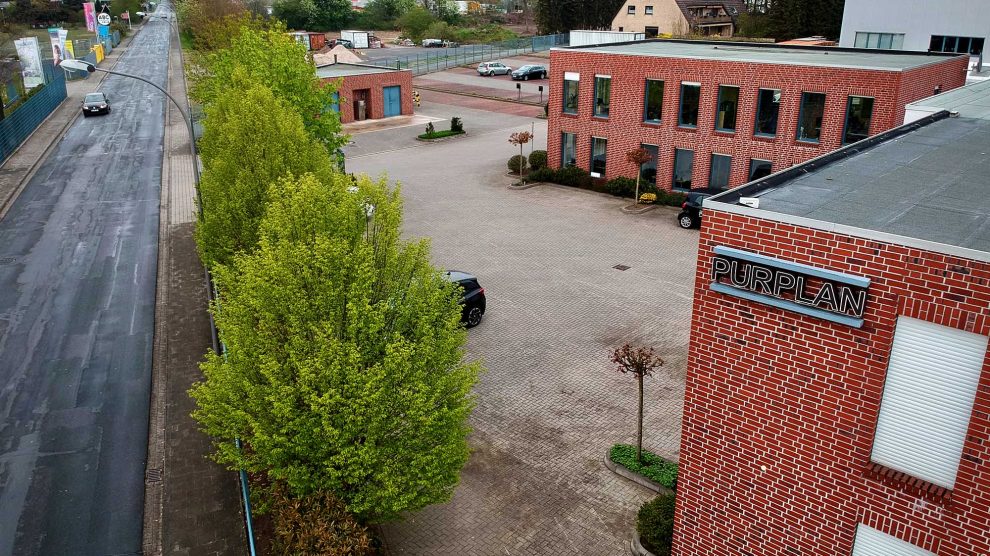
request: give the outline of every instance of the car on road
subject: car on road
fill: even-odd
[[[686,229],[700,227],[701,223],[702,205],[705,198],[724,192],[722,189],[696,189],[688,192],[687,197],[677,218],[679,226]]]
[[[511,74],[512,68],[500,62],[482,62],[477,69],[478,73],[482,75],[493,76],[497,74],[502,75]]]
[[[480,323],[486,310],[486,303],[485,290],[479,284],[477,277],[467,273],[459,271],[452,270],[445,273],[445,278],[450,281],[455,283],[461,287],[462,291],[460,302],[462,309],[461,321],[469,328],[476,326]]]
[[[511,72],[511,76],[513,80],[545,79],[547,75],[547,67],[540,65],[525,65]]]
[[[82,110],[84,117],[87,117],[94,114],[109,114],[111,111],[110,103],[104,92],[95,92],[94,93],[90,93],[85,96],[82,105]]]

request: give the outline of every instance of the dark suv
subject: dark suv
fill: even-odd
[[[476,277],[466,273],[458,271],[449,271],[445,274],[447,279],[459,285],[463,289],[460,301],[462,308],[462,320],[468,328],[476,326],[480,323],[486,310],[486,301],[484,288],[481,287]]]
[[[677,217],[679,226],[686,229],[700,227],[701,221],[702,204],[705,198],[715,195],[724,191],[720,189],[696,189],[688,192],[686,201],[682,205],[682,210]]]

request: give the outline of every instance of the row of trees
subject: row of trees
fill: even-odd
[[[540,1],[536,3],[535,16],[539,31],[544,34],[561,33],[576,29],[609,29],[617,12],[623,4],[625,0],[557,0],[553,1]]]
[[[470,392],[481,367],[464,361],[465,332],[460,323],[459,292],[430,263],[428,242],[401,239],[402,204],[399,189],[385,180],[342,174],[333,156],[345,141],[336,113],[328,110],[335,87],[320,82],[304,48],[288,36],[283,25],[234,14],[216,21],[217,29],[200,28],[195,39],[200,47],[193,59],[191,97],[204,106],[206,117],[200,151],[204,169],[200,185],[205,213],[195,233],[202,260],[211,268],[221,296],[211,309],[226,351],[208,354],[202,366],[205,378],[190,391],[198,404],[194,416],[213,439],[216,461],[261,477],[262,508],[274,506],[275,519],[320,520],[320,525],[276,523],[281,552],[297,554],[364,554],[368,542],[362,526],[338,520],[337,502],[363,524],[382,521],[450,498],[468,454],[466,421],[473,404]],[[300,549],[300,535],[323,535],[311,551]],[[327,550],[326,543],[338,545],[339,551]]]

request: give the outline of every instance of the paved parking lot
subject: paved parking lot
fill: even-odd
[[[383,528],[392,554],[443,555],[615,555],[624,553],[639,505],[652,493],[609,472],[601,462],[610,443],[635,441],[635,380],[612,370],[607,351],[625,342],[654,346],[668,362],[657,377],[647,380],[646,447],[668,458],[677,458],[686,350],[698,233],[677,228],[673,209],[663,208],[637,216],[620,213],[623,200],[560,186],[541,186],[522,191],[509,190],[505,162],[517,149],[507,142],[510,132],[536,128],[538,149],[546,145],[545,121],[495,112],[503,103],[489,100],[489,105],[451,106],[457,96],[425,95],[422,113],[440,118],[463,116],[469,136],[429,145],[411,141],[415,128],[360,134],[348,151],[348,170],[376,175],[383,171],[402,183],[406,209],[405,229],[408,235],[433,238],[433,258],[439,266],[476,273],[487,293],[489,311],[481,325],[469,332],[468,355],[483,360],[486,370],[476,388],[477,406],[471,419],[473,453],[452,502],[433,506]]]

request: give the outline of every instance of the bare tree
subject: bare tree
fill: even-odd
[[[617,365],[616,370],[622,373],[631,373],[636,377],[638,385],[638,408],[636,461],[641,464],[642,442],[642,431],[644,407],[644,393],[643,380],[645,376],[650,376],[659,368],[664,365],[664,361],[657,355],[652,347],[634,347],[627,343],[612,352],[611,361]]]
[[[628,162],[636,163],[637,167],[636,185],[634,201],[637,205],[639,202],[639,198],[640,182],[643,164],[650,162],[653,158],[652,154],[644,148],[636,148],[626,153],[626,158]]]

